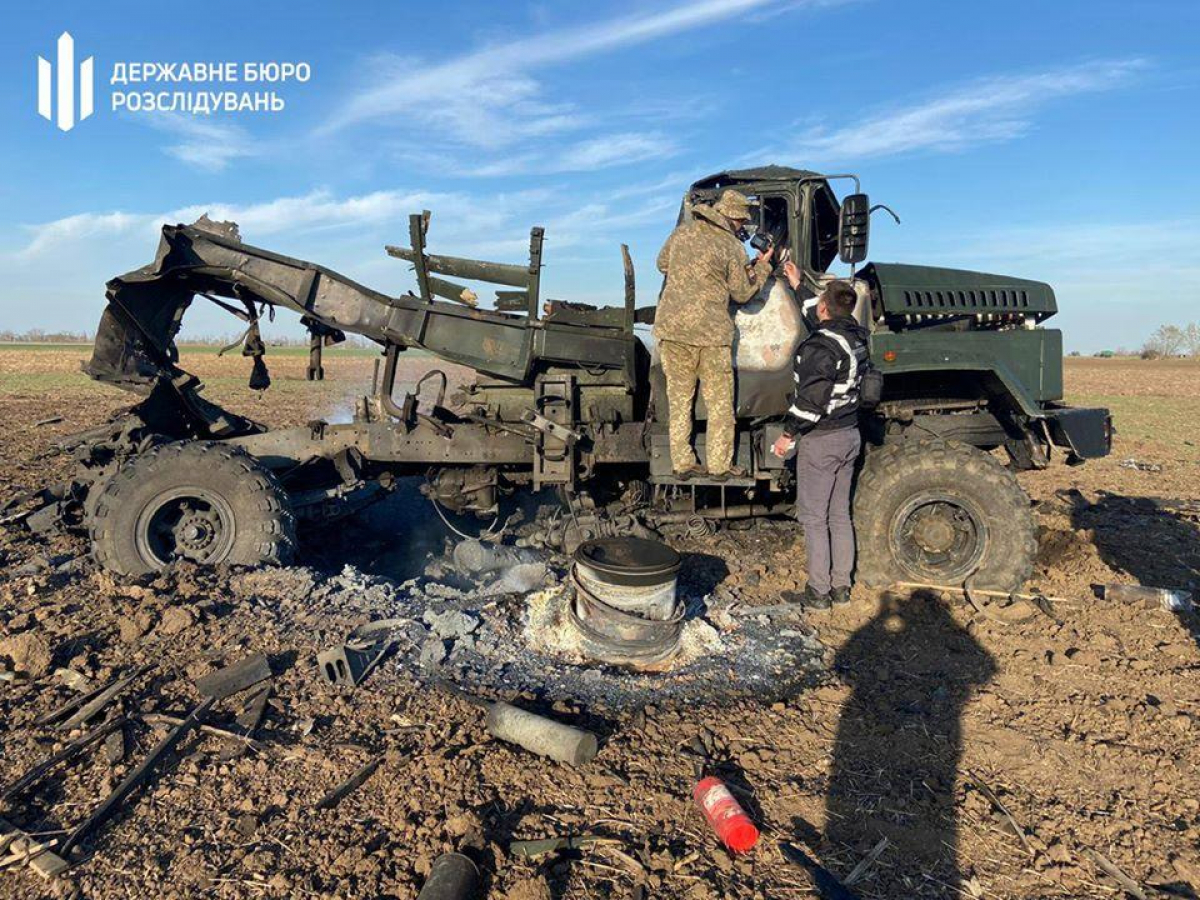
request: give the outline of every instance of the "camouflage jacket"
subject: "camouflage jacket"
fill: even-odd
[[[704,205],[693,209],[693,220],[676,228],[659,253],[656,266],[667,278],[658,304],[654,329],[655,338],[697,346],[727,346],[733,343],[734,329],[729,302],[744,304],[756,296],[771,272],[771,263],[761,260],[750,269],[742,243],[729,229],[723,218]]]

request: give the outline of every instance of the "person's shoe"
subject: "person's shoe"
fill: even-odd
[[[832,602],[832,598],[830,593],[820,594],[810,585],[806,585],[798,601],[808,608],[818,610],[825,610],[830,609]]]
[[[832,604],[840,606],[851,602],[851,587],[847,586],[834,586],[829,594]]]
[[[745,468],[735,465],[722,472],[716,473],[710,472],[708,476],[711,480],[722,482],[732,478],[744,478],[748,477],[748,472]]]
[[[672,473],[676,479],[682,481],[688,481],[702,476],[705,474],[703,469],[699,465],[693,464],[684,467]]]

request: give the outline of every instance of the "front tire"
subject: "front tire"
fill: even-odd
[[[872,587],[886,587],[899,582],[959,585],[973,576],[977,586],[1009,591],[1019,590],[1032,573],[1037,548],[1035,523],[1028,498],[1011,472],[990,456],[968,445],[935,441],[908,441],[869,452],[859,477],[854,502],[854,518],[858,548],[858,578]]]
[[[189,441],[160,445],[134,458],[107,482],[96,501],[90,527],[94,556],[104,567],[119,574],[135,576],[161,570],[180,560],[209,566],[224,563],[245,565],[286,564],[292,560],[295,544],[295,524],[285,493],[272,473],[244,451],[217,442]]]

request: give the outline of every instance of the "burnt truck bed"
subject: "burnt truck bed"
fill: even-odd
[[[798,309],[830,278],[807,253],[839,232],[804,216],[837,213],[828,184],[815,174],[769,166],[697,183],[685,201],[680,220],[726,185],[738,186],[774,210],[777,245],[806,267],[799,293],[777,277],[735,314],[736,461],[749,477],[679,481],[672,474],[663,384],[654,346],[636,326],[653,323],[654,307],[637,309],[633,266],[624,246],[625,303],[612,309],[541,298],[542,229],[531,229],[528,263],[514,265],[427,253],[428,212],[409,217],[410,246],[387,251],[412,265],[417,291],[390,297],[321,266],[244,244],[232,224],[165,225],[153,263],[111,280],[88,374],[144,396],[128,414],[78,443],[79,476],[59,494],[80,506],[98,556],[119,572],[151,571],[179,555],[199,561],[281,560],[291,552],[293,519],[320,519],[353,512],[407,475],[423,476],[423,491],[439,508],[484,517],[498,517],[501,497],[515,490],[557,488],[565,509],[544,528],[543,544],[565,548],[583,539],[671,523],[787,513],[796,483],[791,465],[769,453],[789,406],[792,356],[808,327]],[[1061,334],[1040,324],[1056,312],[1052,290],[1040,282],[934,267],[868,264],[853,281],[885,385],[883,403],[862,419],[869,446],[857,495],[856,519],[876,539],[860,548],[863,580],[962,581],[973,573],[982,585],[1018,586],[1029,574],[1036,546],[1028,501],[1010,472],[986,451],[1006,449],[1012,469],[1045,466],[1056,448],[1072,462],[1109,452],[1112,425],[1106,410],[1074,410],[1061,405]],[[214,302],[244,321],[243,354],[252,358],[251,388],[270,384],[259,325],[269,307],[296,313],[312,336],[310,377],[320,377],[320,348],[353,333],[379,344],[382,358],[371,394],[358,403],[353,422],[273,430],[204,400],[198,379],[179,368],[175,339],[191,302]],[[430,371],[403,397],[394,396],[398,359],[411,347],[434,355]],[[452,391],[436,359],[474,369],[474,382]],[[856,210],[857,250],[865,248],[865,194],[843,202]],[[493,309],[480,309],[476,292],[464,282],[497,286]],[[697,401],[695,449],[704,460],[706,409]],[[214,488],[174,483],[206,473]]]

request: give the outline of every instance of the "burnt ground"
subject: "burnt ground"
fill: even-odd
[[[852,888],[862,898],[937,897],[1049,898],[1122,896],[1093,854],[1113,862],[1152,896],[1200,895],[1200,624],[1195,616],[1094,599],[1089,585],[1106,581],[1200,588],[1196,514],[1198,453],[1186,426],[1200,411],[1195,365],[1084,361],[1067,367],[1073,401],[1111,403],[1122,431],[1112,459],[1021,476],[1043,529],[1035,585],[1066,600],[1049,616],[1006,625],[981,616],[956,597],[859,594],[847,609],[772,624],[722,612],[728,605],[772,604],[803,584],[803,548],[794,526],[783,521],[672,542],[692,560],[684,586],[701,600],[733,671],[757,650],[755,627],[797,647],[812,628],[826,651],[808,677],[750,696],[706,685],[631,699],[581,687],[549,665],[543,684],[503,680],[504,663],[446,641],[445,674],[596,731],[603,740],[597,760],[576,770],[490,739],[476,707],[433,686],[440,672],[421,665],[419,647],[403,646],[354,692],[319,681],[314,656],[366,619],[419,613],[417,599],[439,609],[481,605],[423,578],[405,585],[444,545],[442,526],[411,497],[372,514],[391,528],[310,536],[311,568],[235,572],[183,570],[141,583],[123,582],[93,568],[82,539],[0,530],[0,653],[32,675],[0,683],[0,782],[8,783],[70,737],[33,721],[75,695],[54,672],[69,668],[99,685],[143,662],[157,665],[126,695],[127,753],[112,764],[100,748],[8,803],[0,815],[48,838],[79,821],[166,731],[136,718],[144,713],[184,714],[199,701],[195,678],[255,651],[268,654],[274,674],[271,703],[253,749],[205,733],[185,739],[171,763],[84,846],[85,861],[51,886],[27,871],[0,871],[0,897],[415,897],[438,853],[462,847],[481,863],[491,899],[632,897],[636,884],[663,898],[817,897],[814,860],[842,879],[886,836],[889,844]],[[66,472],[68,461],[43,454],[56,438],[95,423],[128,400],[72,374],[79,351],[1,351],[0,356],[0,483],[12,493]],[[369,379],[370,359],[333,356],[325,385],[304,383],[301,356],[269,356],[276,385],[261,399],[247,398],[242,360],[214,362],[198,355],[184,364],[207,380],[212,396],[275,425],[346,410],[345,398]],[[689,800],[699,758],[688,747],[700,736],[711,768],[730,784],[765,834],[753,854],[734,859],[720,849]],[[617,842],[527,861],[508,852],[510,841],[581,833],[603,835]],[[325,793],[379,753],[385,758],[374,776],[333,810],[312,808]],[[481,612],[475,651],[489,621],[521,630],[525,600],[509,597]],[[211,721],[230,725],[245,698],[240,694],[218,703]]]

